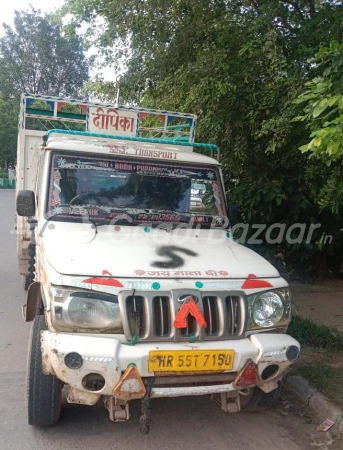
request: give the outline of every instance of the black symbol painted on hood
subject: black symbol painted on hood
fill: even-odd
[[[166,261],[155,261],[151,263],[153,267],[169,269],[178,268],[183,266],[185,262],[183,258],[177,255],[176,252],[185,254],[189,256],[194,256],[192,257],[198,256],[198,254],[188,249],[175,246],[162,246],[158,248],[157,253],[160,256],[170,258]]]

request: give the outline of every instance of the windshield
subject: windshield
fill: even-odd
[[[104,156],[85,156],[53,152],[51,163],[50,187],[47,216],[73,217],[82,215],[86,213],[91,217],[106,221],[118,218],[125,218],[127,214],[133,223],[146,222],[185,222],[191,218],[198,223],[212,223],[213,219],[219,225],[226,214],[223,194],[217,168],[184,164],[122,159]]]

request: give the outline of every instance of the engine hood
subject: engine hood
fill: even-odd
[[[58,273],[66,275],[96,277],[103,276],[113,276],[123,278],[149,278],[153,277],[174,278],[211,278],[232,279],[252,277],[261,278],[272,278],[280,276],[277,270],[263,258],[251,250],[235,242],[222,230],[213,230],[179,229],[168,231],[150,228],[123,226],[98,226],[97,234],[90,224],[82,223],[50,222],[41,233],[40,247],[44,258]]]

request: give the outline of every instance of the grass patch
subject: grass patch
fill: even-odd
[[[310,319],[302,317],[298,315],[294,315],[288,329],[288,333],[297,340],[303,346],[315,347],[322,349],[334,349],[343,350],[343,334],[334,329],[324,325],[318,325]]]
[[[321,391],[324,389],[328,382],[337,380],[341,377],[339,371],[327,365],[320,362],[314,362],[307,364],[300,364],[297,368],[298,372],[311,383],[311,385]]]
[[[343,334],[334,328],[323,325],[316,324],[313,320],[297,315],[293,315],[288,331],[290,335],[300,342],[302,349],[299,359],[294,366],[294,370],[308,380],[310,384],[321,392],[331,400],[342,407],[343,403]]]
[[[322,362],[310,362],[312,363],[298,364],[296,368],[297,372],[309,381],[312,386],[316,388],[332,401],[340,406],[343,406],[343,379],[341,371]]]

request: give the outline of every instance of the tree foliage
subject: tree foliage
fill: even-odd
[[[81,38],[76,33],[76,29],[73,25],[68,27],[68,33],[63,32],[62,22],[58,22],[50,15],[42,15],[40,11],[32,9],[28,11],[15,11],[14,28],[4,24],[5,34],[0,40],[0,167],[7,168],[14,165],[16,160],[17,132],[19,109],[19,95],[23,92],[38,94],[73,96],[78,94],[88,79],[89,62],[85,56],[85,47]]]
[[[336,42],[332,42],[329,47],[321,47],[312,62],[316,67],[316,71],[321,73],[306,83],[306,90],[300,94],[295,103],[306,103],[304,110],[304,115],[296,118],[295,120],[306,121],[311,131],[311,141],[300,148],[304,152],[310,152],[315,156],[321,157],[329,164],[334,161],[343,157],[343,49],[343,45]]]
[[[17,133],[17,125],[19,110],[19,104],[14,101],[5,101],[2,95],[0,93],[0,167],[7,169],[14,166],[16,155]]]
[[[299,152],[299,147],[307,142],[308,133],[304,122],[294,122],[293,118],[301,115],[302,105],[293,102],[304,90],[304,84],[316,77],[316,64],[307,60],[316,54],[320,46],[330,47],[332,41],[342,41],[343,7],[341,1],[289,0],[169,0],[68,0],[68,12],[73,14],[76,21],[85,20],[89,25],[89,35],[107,60],[127,69],[120,81],[122,100],[129,103],[139,103],[152,107],[194,112],[199,116],[197,134],[198,140],[214,142],[220,145],[228,191],[228,200],[239,205],[242,219],[250,223],[322,223],[320,233],[311,244],[288,245],[285,241],[277,248],[264,247],[264,251],[280,256],[289,267],[308,270],[324,265],[336,255],[342,257],[341,218],[335,211],[323,210],[320,200],[333,169]],[[316,243],[322,232],[334,235],[334,245],[326,246]],[[96,83],[93,88],[111,99],[115,93],[110,87]]]
[[[85,49],[81,37],[77,35],[75,28],[69,26],[69,34],[63,33],[62,23],[55,21],[51,15],[42,15],[40,11],[32,8],[28,11],[15,11],[14,22],[14,28],[4,23],[5,36],[0,39],[0,90],[6,98],[11,98],[23,92],[46,94],[60,96],[60,95],[69,96],[77,94],[88,79],[88,62],[84,54]]]
[[[319,192],[317,200],[322,209],[329,209],[333,214],[338,215],[342,213],[343,203],[343,87],[343,77],[342,73],[343,63],[343,45],[334,40],[329,46],[321,47],[315,57],[311,61],[315,75],[311,80],[306,83],[304,90],[294,102],[303,107],[303,115],[297,117],[293,120],[306,123],[310,131],[310,141],[299,148],[302,152],[309,153],[311,158],[316,158],[319,163],[325,163],[330,169],[327,178]]]

